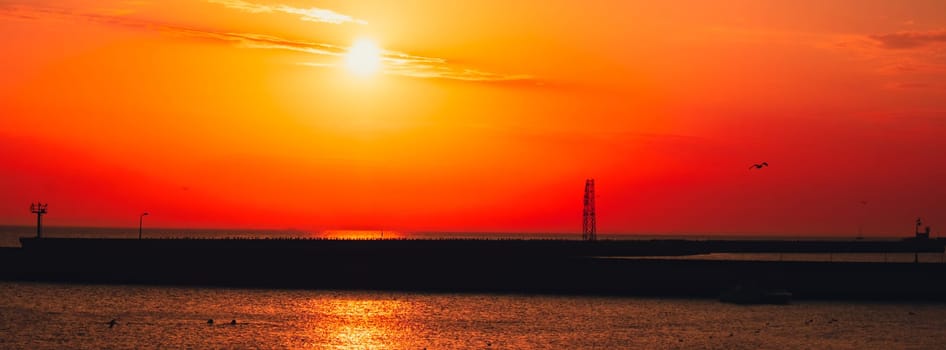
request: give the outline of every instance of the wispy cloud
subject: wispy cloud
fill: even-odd
[[[412,56],[414,58],[407,60],[397,58],[385,57],[384,60],[388,63],[385,73],[389,74],[420,78],[428,78],[458,80],[476,82],[530,81],[535,79],[532,76],[523,74],[503,74],[487,72],[469,68],[462,68],[452,67],[445,61],[437,63],[428,63],[429,58],[424,57]]]
[[[893,89],[907,90],[910,89],[921,89],[938,90],[942,90],[946,89],[946,85],[930,82],[895,82],[887,85],[888,88]]]
[[[219,4],[229,8],[243,11],[251,13],[279,13],[299,15],[301,20],[306,21],[329,23],[338,24],[348,23],[367,24],[364,20],[354,18],[348,15],[338,13],[332,10],[312,7],[313,8],[300,8],[281,4],[275,5],[258,4],[240,0],[206,0],[210,3]]]
[[[939,43],[946,43],[946,30],[939,30],[935,31],[902,31],[894,33],[871,35],[868,37],[880,43],[883,47],[891,49],[905,49],[916,48]]]
[[[303,40],[294,40],[261,34],[250,33],[222,32],[174,27],[164,29],[190,36],[213,39],[235,43],[238,47],[258,49],[269,49],[290,51],[304,53],[319,56],[330,56],[334,57],[343,55],[347,52],[347,48],[340,46],[329,44]]]
[[[257,49],[283,50],[307,54],[315,56],[310,60],[299,62],[300,65],[315,67],[333,68],[338,66],[337,58],[345,56],[348,52],[348,47],[304,40],[287,39],[275,36],[251,33],[219,32],[176,27],[164,27],[163,30],[194,37],[230,42],[239,47]],[[525,81],[533,80],[532,76],[522,74],[514,75],[487,72],[476,69],[452,66],[446,59],[414,55],[390,50],[383,50],[381,59],[384,65],[384,74],[418,78],[425,78],[455,80],[477,82]]]
[[[229,44],[239,48],[286,51],[309,55],[300,59],[299,65],[331,69],[338,68],[342,57],[348,53],[349,48],[345,46],[309,40],[293,39],[257,33],[219,31],[147,21],[124,16],[115,16],[98,13],[83,13],[65,9],[16,6],[8,7],[0,6],[0,15],[14,16],[26,20],[45,18],[78,19],[108,25],[120,26],[142,30],[153,30],[180,36]],[[390,50],[383,50],[381,58],[385,74],[422,79],[439,79],[470,82],[536,82],[532,76],[521,74],[505,74],[485,71],[453,64],[444,58],[423,56]]]
[[[417,78],[440,79],[480,82],[527,81],[533,80],[532,76],[521,74],[504,74],[488,72],[470,68],[454,66],[447,60],[442,58],[413,55],[407,53],[388,50],[383,50],[381,59],[384,64],[384,74]],[[235,43],[239,47],[259,49],[282,50],[303,53],[315,56],[313,60],[309,60],[299,63],[306,66],[331,68],[338,66],[337,58],[348,54],[348,47],[310,41],[289,39],[268,35],[249,33],[217,32],[201,30],[178,28],[166,28],[170,30],[192,36],[221,40]]]

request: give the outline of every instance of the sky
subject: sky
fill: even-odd
[[[146,210],[148,225],[167,228],[380,229],[410,231],[513,232],[580,232],[584,179],[596,179],[598,233],[759,235],[780,236],[911,236],[917,216],[939,236],[946,227],[946,5],[941,1],[830,0],[826,1],[511,1],[123,0],[84,1],[0,0],[0,225],[32,225],[35,219],[28,210],[31,202],[49,203],[48,225],[132,227]],[[769,167],[749,170],[753,164],[765,161]]]

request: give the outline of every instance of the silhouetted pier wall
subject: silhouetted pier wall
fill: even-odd
[[[787,289],[800,298],[845,298],[931,300],[946,301],[946,264],[668,260],[656,258],[606,258],[611,256],[678,255],[710,252],[714,249],[770,248],[781,243],[765,242],[769,248],[718,241],[602,241],[598,242],[539,240],[236,240],[170,239],[132,240],[126,239],[22,239],[23,248],[0,251],[0,262],[4,267],[0,275],[3,279],[92,283],[158,284],[276,288],[365,289],[590,294],[716,297],[722,291],[735,285],[748,284]],[[845,251],[881,248],[874,243],[887,243],[890,249],[906,249],[903,242],[856,242]],[[841,248],[830,242],[799,243],[783,243],[795,249]]]

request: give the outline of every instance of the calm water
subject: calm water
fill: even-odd
[[[613,349],[636,348],[681,349],[774,349],[797,348],[820,349],[937,349],[946,343],[946,305],[804,302],[783,306],[738,306],[703,300],[455,294],[428,294],[381,292],[251,290],[132,286],[100,286],[20,283],[0,283],[0,348],[22,349],[107,348],[263,348],[324,349],[544,349]],[[116,317],[119,323],[112,329],[105,323]],[[239,322],[234,326],[227,324],[233,318]],[[210,317],[217,323],[208,326]]]

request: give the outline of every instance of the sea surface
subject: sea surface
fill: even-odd
[[[941,349],[946,342],[946,304],[827,302],[800,301],[789,305],[738,306],[709,300],[514,295],[504,294],[436,294],[396,292],[268,290],[133,286],[78,285],[0,282],[0,349],[128,349],[137,348],[252,349],[706,349]],[[112,328],[107,322],[117,320]]]

